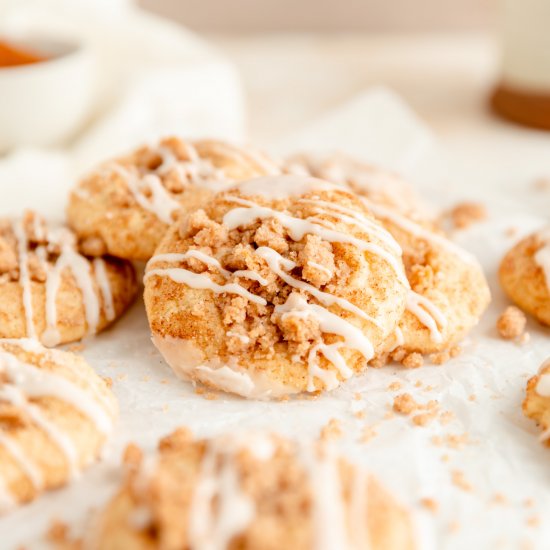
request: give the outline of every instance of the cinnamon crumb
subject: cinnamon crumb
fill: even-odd
[[[508,503],[508,498],[507,500],[506,496],[501,493],[497,493],[493,496],[492,501],[492,503],[498,505],[504,505]]]
[[[464,491],[471,492],[473,489],[472,485],[467,481],[465,477],[463,472],[459,470],[453,470],[451,473],[451,479],[453,484]]]
[[[439,507],[439,505],[437,501],[431,498],[421,498],[420,503],[421,505],[426,508],[432,513],[436,513]]]
[[[395,412],[409,416],[416,412],[420,412],[420,414],[416,414],[412,419],[414,424],[420,426],[425,426],[437,416],[438,402],[434,400],[430,400],[428,403],[424,404],[417,403],[411,395],[407,393],[398,395],[394,398],[393,409]]]
[[[444,364],[452,358],[457,357],[461,352],[460,346],[453,346],[451,348],[430,354],[429,357],[430,361],[435,365],[439,366]]]
[[[320,434],[320,440],[323,441],[333,440],[341,438],[343,434],[341,426],[341,422],[335,418],[331,418],[325,426],[322,427]]]
[[[465,229],[478,222],[485,220],[487,217],[487,212],[486,208],[483,204],[474,202],[465,202],[458,204],[449,211],[448,215],[455,228],[460,229]]]
[[[398,395],[394,399],[393,406],[393,410],[401,414],[409,415],[418,409],[419,405],[413,398],[410,394],[406,393]]]
[[[402,383],[399,381],[395,381],[391,383],[390,383],[388,387],[389,390],[393,391],[397,391],[402,388]]]
[[[402,365],[407,368],[418,368],[423,366],[424,361],[423,357],[420,353],[414,352],[405,356],[402,361]]]
[[[46,538],[49,542],[58,544],[65,543],[68,539],[69,532],[69,528],[67,524],[59,520],[53,519],[51,523],[46,534]]]
[[[535,528],[540,526],[540,518],[537,516],[532,516],[528,518],[526,522],[529,527],[531,527]]]
[[[518,337],[522,336],[525,330],[527,320],[525,315],[522,310],[514,306],[508,306],[498,319],[496,325],[497,330],[501,338],[509,340],[518,338]]]
[[[468,397],[469,401],[475,401],[477,400],[477,396],[474,394],[472,394]]]
[[[432,422],[435,418],[436,418],[437,414],[436,412],[425,412],[427,413],[423,413],[413,416],[412,420],[415,425],[420,426],[425,426]]]
[[[359,438],[359,442],[362,443],[366,443],[373,439],[377,434],[376,429],[372,426],[365,426],[363,429]]]

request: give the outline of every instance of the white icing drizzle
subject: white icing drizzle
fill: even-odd
[[[333,389],[339,385],[338,379],[333,371],[329,371],[320,367],[318,359],[318,353],[322,354],[337,370],[343,379],[349,378],[353,373],[338,350],[343,345],[358,351],[363,355],[367,362],[374,356],[374,350],[372,344],[359,328],[324,308],[315,304],[311,304],[298,294],[292,293],[283,305],[275,306],[274,313],[280,315],[283,319],[287,317],[301,317],[312,316],[317,321],[322,332],[326,333],[335,334],[343,338],[343,342],[338,342],[330,344],[320,343],[312,347],[308,355],[308,380],[307,391],[315,391],[314,378],[320,379],[325,385],[327,390]]]
[[[12,224],[12,229],[17,242],[17,249],[19,268],[19,280],[22,291],[22,298],[25,315],[26,325],[26,336],[32,338],[36,338],[36,331],[34,323],[34,314],[33,310],[31,282],[28,264],[28,244],[27,235],[22,223],[19,219]]]
[[[348,243],[363,251],[377,255],[389,263],[402,283],[408,288],[409,284],[399,258],[390,253],[378,244],[354,237],[343,232],[325,227],[308,219],[296,218],[287,213],[281,212],[268,207],[260,206],[248,200],[233,196],[227,196],[226,200],[239,204],[243,206],[231,210],[224,215],[223,224],[230,230],[246,225],[260,219],[275,218],[286,228],[291,238],[296,241],[300,241],[307,234],[317,235],[324,240],[333,243]]]
[[[158,175],[151,173],[145,175],[141,178],[127,169],[117,164],[113,164],[112,168],[126,183],[130,191],[139,205],[146,210],[154,214],[158,219],[169,225],[173,220],[172,216],[174,212],[178,212],[181,208],[181,204],[174,199],[163,185]],[[149,199],[144,192],[145,189],[149,190],[151,196]]]
[[[406,310],[414,315],[430,332],[430,336],[433,342],[440,343],[444,340],[441,332],[447,325],[447,319],[435,304],[425,297],[411,290],[407,293],[406,304]]]
[[[20,361],[16,356],[4,351],[0,351],[0,372],[5,372],[11,381],[15,385],[29,397],[36,397],[51,396],[66,402],[81,412],[90,419],[101,433],[108,434],[112,428],[112,420],[105,410],[81,388],[64,377],[47,370],[39,368],[31,364]]]
[[[101,258],[95,258],[93,261],[95,277],[101,293],[106,317],[108,321],[114,320],[116,314],[113,301],[113,297],[111,287],[106,269],[105,261]]]
[[[25,454],[17,442],[5,435],[0,430],[0,446],[3,446],[12,457],[28,479],[33,487],[38,490],[43,486],[43,477],[39,469],[34,464]]]
[[[62,247],[62,251],[48,277],[46,283],[46,329],[42,335],[42,340],[46,345],[53,346],[58,344],[60,340],[60,335],[57,329],[57,308],[56,301],[63,271],[67,268],[71,271],[83,298],[88,334],[95,334],[99,322],[101,307],[94,285],[94,281],[90,263],[87,259],[74,250],[70,243],[64,243]]]
[[[540,247],[534,255],[534,260],[537,265],[541,268],[544,274],[546,285],[550,293],[550,228],[546,228],[545,230],[541,231],[538,235],[543,242],[542,246]]]
[[[362,468],[356,466],[354,470],[355,476],[351,489],[350,516],[350,545],[353,550],[369,550],[371,546],[368,524],[368,473]]]
[[[0,399],[8,402],[17,407],[21,408],[54,443],[60,450],[66,459],[70,478],[75,477],[77,473],[77,462],[78,460],[76,448],[71,439],[46,418],[39,407],[28,402],[25,396],[19,389],[12,385],[5,385],[0,388]]]
[[[164,269],[153,269],[147,272],[144,279],[146,280],[154,276],[167,276],[175,282],[185,284],[191,288],[200,289],[206,289],[218,294],[226,293],[239,295],[249,300],[254,303],[261,305],[267,305],[267,301],[261,297],[251,293],[236,283],[231,283],[220,285],[211,280],[207,273],[198,274],[192,271],[182,268],[166,268]]]
[[[65,457],[71,478],[76,475],[78,468],[78,455],[74,442],[43,414],[40,407],[30,402],[28,398],[53,397],[69,404],[90,419],[98,431],[106,435],[113,430],[113,420],[105,408],[111,413],[111,407],[103,407],[83,389],[62,376],[22,361],[12,354],[4,350],[0,352],[0,371],[6,374],[8,381],[0,384],[0,401],[4,400],[23,410],[31,419],[54,443]],[[36,489],[42,488],[43,483],[42,474],[30,457],[26,456],[18,443],[0,430],[0,443],[11,455]],[[20,344],[22,349],[34,352],[45,350],[36,342],[31,340],[6,340],[2,343]]]
[[[231,540],[245,530],[254,518],[255,514],[255,505],[252,499],[242,491],[239,474],[234,459],[234,452],[224,439],[211,441],[202,460],[200,475],[195,488],[189,516],[189,545],[191,550],[224,550],[229,547]]]
[[[323,450],[323,455],[319,456],[315,449],[301,448],[301,460],[305,467],[310,480],[310,488],[313,498],[312,517],[314,538],[313,543],[313,550],[350,550],[342,488],[342,482],[338,462],[331,449],[328,447]]]
[[[374,202],[364,197],[359,197],[362,201],[375,216],[382,219],[386,219],[404,231],[429,242],[444,249],[460,258],[467,263],[478,265],[476,257],[444,236],[429,230],[389,208]]]
[[[333,276],[333,271],[318,263],[313,261],[309,261],[308,260],[307,265],[322,272],[331,277]]]
[[[351,225],[358,227],[362,231],[375,234],[391,250],[397,255],[401,255],[402,251],[400,246],[391,234],[379,224],[369,219],[353,209],[334,203],[322,200],[302,199],[299,202],[306,204],[316,205],[315,209],[317,213],[336,217]],[[322,220],[313,218],[318,222]]]
[[[263,246],[255,250],[256,254],[266,261],[270,269],[277,275],[287,284],[293,287],[307,292],[313,296],[322,303],[327,306],[337,305],[343,309],[355,314],[362,318],[371,322],[380,328],[380,323],[375,319],[347,300],[329,293],[322,291],[306,282],[295,278],[288,274],[283,268],[290,271],[298,265],[291,260],[285,258],[273,249],[269,247]]]

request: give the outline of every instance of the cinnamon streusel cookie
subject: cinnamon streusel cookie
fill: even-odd
[[[550,228],[546,228],[523,239],[512,248],[504,257],[501,263],[499,273],[501,285],[508,296],[521,308],[532,315],[540,322],[546,325],[550,325]]]
[[[227,187],[234,182],[279,172],[278,165],[262,154],[215,140],[186,141],[173,137],[161,140],[156,146],[145,146],[124,157],[108,161],[83,179],[71,193],[67,211],[69,223],[86,247],[88,242],[100,254],[106,253],[122,258],[134,260],[148,260],[169,226],[182,211],[191,211],[197,208],[214,193]]]
[[[129,262],[107,257],[90,260],[79,253],[75,235],[65,227],[48,227],[42,218],[29,210],[20,220],[0,220],[0,338],[36,337],[49,346],[75,341],[100,331],[118,318],[132,301],[137,291],[137,284],[133,267]]]
[[[155,549],[176,550],[187,548],[206,549],[279,550],[285,548],[296,550],[351,548],[359,550],[411,550],[416,547],[410,515],[370,474],[340,457],[329,447],[318,444],[299,444],[274,435],[259,433],[220,436],[209,440],[195,440],[187,430],[181,428],[160,442],[156,455],[144,458],[137,447],[129,447],[126,453],[126,478],[120,490],[101,513],[86,541],[86,547],[95,550]]]
[[[550,360],[546,360],[541,366],[538,374],[530,379],[527,384],[526,395],[523,405],[523,411],[526,416],[536,421],[539,426],[544,430],[541,439],[545,444],[550,446]]]
[[[31,501],[44,491],[62,486],[97,458],[106,439],[112,431],[117,412],[117,403],[106,382],[95,374],[82,358],[69,352],[47,349],[35,340],[25,339],[0,339],[0,514],[22,503]]]
[[[300,168],[318,177],[352,189],[400,245],[403,251],[403,260],[411,288],[407,297],[407,307],[397,331],[388,341],[388,349],[394,351],[402,350],[407,353],[433,353],[448,349],[461,340],[470,329],[478,323],[490,300],[490,293],[486,279],[479,263],[473,256],[450,241],[437,227],[434,217],[430,215],[416,194],[412,186],[395,174],[339,154],[322,159],[304,156],[296,157],[288,162],[288,170],[295,171]]]
[[[365,367],[397,325],[403,312],[408,285],[397,243],[353,193],[310,177],[281,176],[251,180],[218,195],[202,209],[191,214],[171,228],[148,264],[145,277],[145,302],[155,344],[178,375],[217,388],[250,397],[270,397],[303,391],[329,390]]]

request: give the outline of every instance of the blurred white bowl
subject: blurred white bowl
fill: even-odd
[[[85,45],[75,42],[41,38],[30,39],[10,39],[10,43],[31,49],[47,56],[47,60],[27,65],[8,67],[0,67],[0,152],[22,145],[48,146],[61,144],[76,133],[86,120],[89,113],[93,97],[95,78],[94,58],[92,53]]]

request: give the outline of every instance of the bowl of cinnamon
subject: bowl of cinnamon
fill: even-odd
[[[88,120],[94,93],[95,81],[94,59],[91,51],[86,46],[75,41],[40,38],[4,38],[0,36],[0,153],[22,146],[56,146],[66,144]]]

